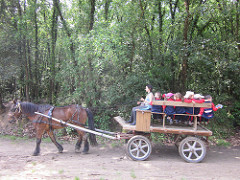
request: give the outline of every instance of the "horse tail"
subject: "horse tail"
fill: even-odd
[[[88,118],[88,123],[89,129],[95,131],[94,120],[92,111],[90,109],[86,108],[86,110]],[[89,137],[90,143],[92,146],[97,146],[98,144],[96,140],[96,138],[95,134],[89,133]]]

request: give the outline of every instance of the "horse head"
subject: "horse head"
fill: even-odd
[[[22,114],[21,105],[20,101],[13,100],[13,102],[11,106],[8,114],[8,118],[10,123],[16,122],[20,117]]]

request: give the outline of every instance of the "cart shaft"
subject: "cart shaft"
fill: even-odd
[[[82,127],[69,123],[66,122],[55,118],[53,117],[48,116],[44,114],[37,112],[34,113],[42,116],[43,116],[47,118],[50,118],[55,121],[59,123],[73,128],[79,130],[90,133],[103,137],[114,140],[118,140],[119,138],[120,137],[116,137],[104,134],[100,132],[98,132]]]

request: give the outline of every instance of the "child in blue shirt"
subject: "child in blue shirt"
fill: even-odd
[[[160,105],[152,105],[152,103],[150,103],[152,106],[152,112],[159,113],[162,113],[163,111],[163,107]],[[160,92],[156,92],[154,96],[154,100],[156,101],[160,101],[161,99],[161,93]],[[153,118],[156,119],[161,119],[162,117],[162,115],[160,114],[155,114],[153,113]]]

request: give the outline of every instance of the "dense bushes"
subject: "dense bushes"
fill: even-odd
[[[215,122],[219,125],[226,125],[230,128],[239,126],[239,118],[240,76],[239,71],[240,67],[239,24],[239,1],[232,1],[224,0],[220,2],[211,0],[207,1],[187,1],[183,0],[175,1],[158,0],[144,1],[90,1],[85,0],[81,1],[72,0],[70,4],[54,0],[53,3],[44,3],[45,1],[26,2],[26,1],[3,0],[0,6],[3,11],[0,15],[1,43],[5,46],[1,46],[0,91],[3,99],[7,102],[9,96],[39,103],[45,102],[56,105],[62,105],[77,103],[95,110],[96,121],[100,128],[109,129],[110,119],[117,114],[128,118],[131,108],[140,97],[145,95],[144,89],[146,84],[152,84],[155,91],[168,92],[184,92],[188,90],[204,94],[211,94],[214,98],[214,102],[224,104],[224,109],[216,113]]]

